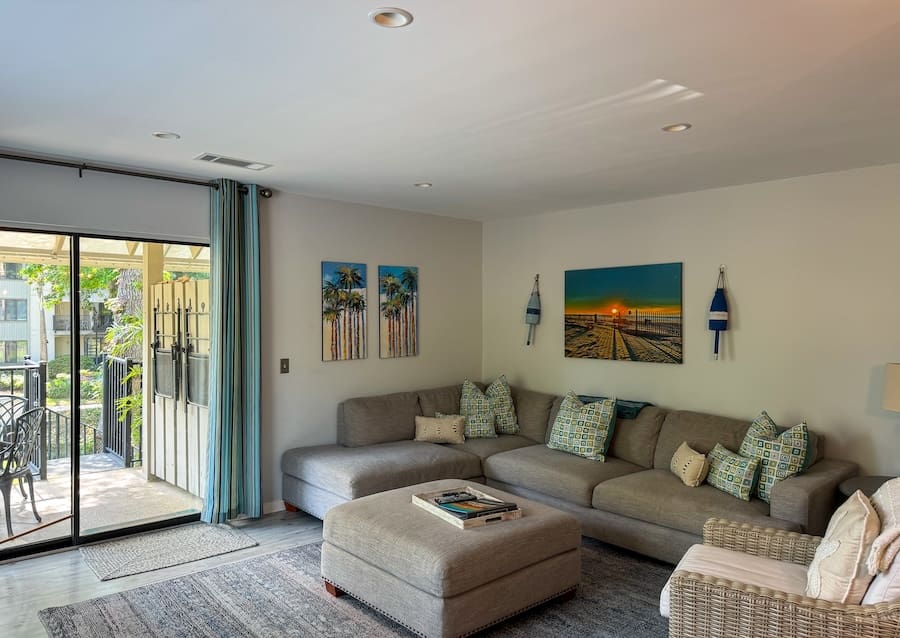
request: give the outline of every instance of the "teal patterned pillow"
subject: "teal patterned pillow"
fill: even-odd
[[[762,411],[760,415],[754,420],[744,438],[740,448],[740,456],[759,458],[760,474],[757,491],[759,497],[766,502],[770,502],[772,489],[777,482],[801,472],[806,468],[810,444],[809,432],[805,421],[780,433],[776,424],[766,412]]]
[[[706,482],[718,489],[748,502],[754,486],[759,460],[755,458],[746,458],[730,451],[722,445],[717,443],[713,450],[707,456],[710,466]]]
[[[616,413],[616,400],[613,398],[585,404],[580,401],[575,393],[570,391],[563,400],[551,431],[550,439],[546,446],[550,448],[578,455],[590,460],[605,461],[605,455],[610,441]]]
[[[485,393],[494,414],[494,427],[497,434],[517,434],[519,429],[510,389],[505,376],[501,375],[497,380],[490,384]]]
[[[466,418],[464,434],[466,438],[496,438],[497,436],[494,426],[495,416],[489,400],[481,390],[470,381],[465,379],[462,389],[460,404],[460,414]]]

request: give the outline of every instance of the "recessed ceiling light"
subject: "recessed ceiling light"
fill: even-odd
[[[153,136],[159,139],[166,140],[177,140],[181,138],[180,134],[173,132],[161,131],[157,131],[152,133],[152,137]]]
[[[683,132],[693,127],[691,123],[676,123],[676,124],[672,124],[662,127],[661,131],[673,133]]]
[[[418,183],[414,184],[415,187],[420,188],[430,188],[434,185],[433,184],[429,182],[420,182],[422,183]]]
[[[398,28],[408,26],[413,20],[413,16],[408,12],[402,9],[390,7],[383,7],[374,10],[368,14],[370,20],[379,26],[387,28]]]

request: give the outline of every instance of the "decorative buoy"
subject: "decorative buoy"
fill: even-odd
[[[725,292],[725,266],[721,265],[719,269],[719,274],[717,282],[717,286],[711,304],[709,314],[709,329],[715,331],[714,352],[715,359],[718,360],[719,356],[719,348],[720,332],[728,330],[728,313],[727,300]]]
[[[535,277],[533,287],[527,306],[525,316],[525,322],[528,326],[528,333],[526,343],[527,346],[533,345],[535,326],[540,323],[541,306],[539,288],[539,273]]]

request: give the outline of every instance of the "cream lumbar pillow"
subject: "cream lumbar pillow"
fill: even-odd
[[[452,415],[448,416],[432,417],[415,416],[416,429],[415,440],[424,442],[437,443],[461,444],[465,442],[464,432],[465,418],[460,415]]]
[[[684,484],[690,487],[696,487],[702,484],[706,477],[710,467],[705,455],[694,450],[684,441],[673,456],[670,465],[670,470],[681,479]]]
[[[867,555],[880,530],[880,521],[877,513],[869,500],[861,491],[857,491],[847,499],[832,516],[824,536],[817,549],[807,572],[807,596],[833,602],[856,605],[861,603],[872,579],[865,565]]]

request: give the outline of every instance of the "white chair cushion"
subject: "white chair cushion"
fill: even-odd
[[[868,588],[862,601],[862,605],[884,602],[900,602],[900,560],[895,560],[888,571],[880,573],[873,579]]]
[[[804,595],[807,582],[807,574],[804,566],[751,555],[708,545],[697,545],[690,547],[674,570],[700,573],[714,577],[792,594]],[[668,581],[661,592],[660,603],[660,612],[662,616],[669,617],[670,601],[670,585]]]

